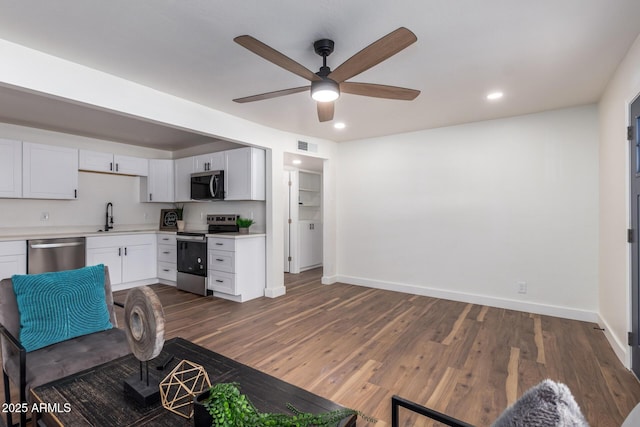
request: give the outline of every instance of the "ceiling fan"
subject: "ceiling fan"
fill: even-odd
[[[323,58],[323,65],[317,73],[313,72],[286,56],[249,35],[244,35],[234,38],[235,42],[265,59],[311,82],[311,85],[281,90],[235,99],[233,101],[243,103],[268,99],[306,91],[310,89],[312,98],[317,101],[317,109],[320,122],[331,121],[334,115],[334,101],[343,93],[382,98],[401,100],[413,100],[419,95],[421,91],[394,86],[367,83],[345,82],[349,79],[369,69],[399,52],[418,40],[415,34],[406,28],[400,27],[360,51],[347,60],[333,71],[328,67],[326,59],[334,51],[334,41],[327,39],[322,39],[314,42],[314,51]]]

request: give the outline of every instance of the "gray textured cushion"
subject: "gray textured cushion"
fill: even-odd
[[[511,406],[494,422],[493,427],[589,427],[582,414],[580,409],[567,386],[547,379],[529,390]]]
[[[628,415],[621,427],[635,427],[640,426],[640,404],[638,404]]]

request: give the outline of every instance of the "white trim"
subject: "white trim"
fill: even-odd
[[[322,276],[321,281],[322,284],[325,285],[330,285],[335,284],[338,280],[337,276],[335,275],[331,275],[333,276]]]
[[[132,282],[122,283],[116,285],[112,285],[112,292],[134,288],[136,287],[155,284],[159,282],[157,278],[150,279],[146,279]]]
[[[281,287],[269,288],[265,288],[264,295],[269,298],[276,298],[282,296],[286,294],[286,287],[284,286],[279,286]]]
[[[601,328],[604,329],[604,333],[615,354],[627,369],[631,370],[631,364],[632,360],[631,349],[628,345],[619,341],[614,334],[611,333],[611,329],[606,321],[598,314],[598,323]]]
[[[599,317],[597,312],[566,307],[513,300],[509,299],[492,297],[483,295],[465,293],[400,283],[388,282],[350,276],[338,275],[336,281],[344,283],[412,294],[457,301],[475,304],[545,315],[595,323],[598,322]]]

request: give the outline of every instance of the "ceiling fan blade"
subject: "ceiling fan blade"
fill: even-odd
[[[340,91],[343,93],[347,93],[357,95],[373,97],[400,100],[414,100],[420,93],[420,91],[401,87],[366,83],[344,82],[340,84]]]
[[[321,78],[314,73],[295,61],[249,35],[244,35],[234,38],[234,41],[249,50],[268,61],[289,71],[307,80],[312,81],[321,80]]]
[[[331,102],[317,102],[317,108],[319,121],[322,122],[331,121],[334,116],[334,112],[335,104],[332,100]]]
[[[339,83],[343,82],[365,71],[392,56],[418,40],[415,34],[406,28],[401,27],[390,33],[358,52],[333,71],[328,77]]]
[[[243,103],[269,99],[273,98],[306,91],[310,90],[310,86],[302,86],[304,87],[299,87],[270,92],[251,96],[233,99],[234,102]]]

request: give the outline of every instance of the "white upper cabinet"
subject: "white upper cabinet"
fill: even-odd
[[[186,202],[191,201],[190,186],[190,182],[191,174],[194,173],[194,156],[174,160],[175,194],[175,202]]]
[[[23,198],[59,199],[76,199],[78,187],[78,149],[23,142]]]
[[[224,175],[225,200],[265,200],[265,151],[254,147],[247,147],[243,148],[224,151],[225,159]]]
[[[0,197],[14,198],[18,198],[22,197],[22,145],[21,141],[6,139],[0,139]]]
[[[173,160],[167,159],[149,159],[148,164],[149,172],[147,177],[141,177],[140,181],[141,195],[141,201],[152,202],[174,202],[174,164]]]
[[[225,159],[224,152],[217,152],[208,154],[196,156],[193,157],[193,172],[199,172],[210,171],[223,170],[225,165]]]
[[[122,174],[138,176],[148,176],[149,161],[145,158],[132,157],[130,156],[114,155],[115,172]]]
[[[122,174],[138,176],[148,176],[148,162],[146,158],[131,157],[131,156],[116,155],[109,153],[99,152],[88,150],[79,150],[79,168],[80,170]]]

